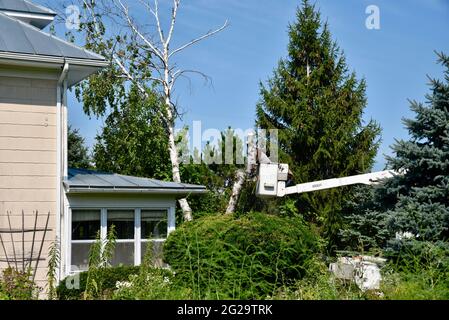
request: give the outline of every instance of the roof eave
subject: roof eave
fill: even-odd
[[[48,56],[35,55],[7,52],[0,52],[0,64],[5,64],[12,66],[32,68],[53,69],[61,69],[66,62],[70,65],[70,69],[69,73],[72,75],[69,80],[69,87],[75,85],[84,79],[109,65],[109,62],[104,60],[82,59]]]
[[[25,65],[30,66],[42,67],[43,64],[52,65],[62,65],[66,62],[72,65],[86,66],[90,66],[94,67],[101,68],[108,66],[110,62],[103,60],[85,59],[81,59],[65,57],[48,56],[40,55],[34,55],[18,53],[10,52],[0,52],[0,60],[4,60],[15,61],[18,63]]]
[[[102,188],[80,187],[66,187],[66,193],[69,194],[150,194],[171,195],[175,195],[184,196],[192,194],[204,194],[208,192],[207,188],[189,189],[179,189],[157,188]]]

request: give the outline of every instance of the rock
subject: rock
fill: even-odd
[[[354,257],[340,257],[336,263],[331,263],[328,270],[333,273],[336,278],[341,279],[354,281],[359,288],[363,291],[372,290],[379,290],[381,281],[382,279],[379,267],[385,264],[386,260],[381,258],[369,256],[358,256]]]

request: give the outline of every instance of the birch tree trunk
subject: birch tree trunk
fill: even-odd
[[[238,169],[235,175],[235,180],[230,198],[227,206],[226,214],[233,214],[236,210],[239,198],[244,185],[249,175],[256,169],[257,165],[257,149],[254,134],[248,134],[247,153],[247,165],[246,169]]]
[[[226,214],[232,214],[235,212],[241,192],[241,191],[246,180],[247,174],[244,169],[241,169],[236,172],[236,179],[233,186],[232,193],[229,200],[228,206],[226,212]]]
[[[175,123],[173,116],[173,113],[171,99],[171,91],[169,86],[165,85],[168,81],[164,82],[165,102],[166,106],[168,134],[170,159],[172,166],[172,177],[173,181],[177,183],[181,183],[180,168],[180,163],[175,138],[175,131],[174,127]],[[180,206],[183,214],[184,221],[192,221],[193,217],[191,208],[186,198],[184,198],[177,200]],[[169,74],[167,69],[165,73],[165,78],[168,80]],[[164,57],[167,57],[167,48],[165,48],[165,52]]]

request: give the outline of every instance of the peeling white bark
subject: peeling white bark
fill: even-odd
[[[246,180],[246,174],[245,170],[241,169],[236,172],[236,177],[231,196],[228,205],[226,212],[226,214],[232,214],[235,212],[241,192],[241,191]]]
[[[238,202],[243,186],[247,179],[247,178],[257,166],[257,151],[255,139],[254,134],[248,135],[247,156],[247,165],[246,170],[241,169],[237,171],[235,176],[235,180],[230,198],[228,204],[227,211],[226,209],[226,214],[233,214],[237,207]]]

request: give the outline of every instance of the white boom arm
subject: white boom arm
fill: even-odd
[[[391,178],[401,174],[395,171],[390,170],[339,178],[330,179],[295,185],[297,186],[285,187],[288,173],[288,165],[282,164],[261,164],[259,171],[259,180],[257,188],[257,195],[260,197],[282,197],[291,194],[297,194],[340,187],[357,184],[374,185],[385,179]]]
[[[379,183],[381,180],[393,177],[398,174],[393,171],[387,170],[388,171],[383,171],[340,178],[330,179],[295,185],[295,186],[285,188],[277,191],[281,194],[280,196],[298,193],[298,194],[327,189],[351,185],[358,184],[373,185]]]

